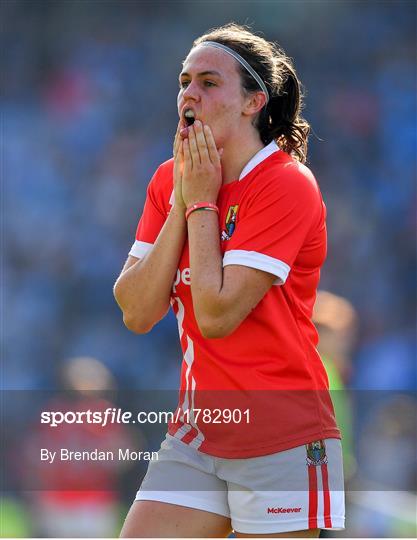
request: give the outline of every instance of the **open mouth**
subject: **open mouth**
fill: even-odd
[[[189,127],[193,124],[195,120],[195,116],[194,111],[193,111],[190,109],[186,109],[184,113],[184,118],[187,125]]]

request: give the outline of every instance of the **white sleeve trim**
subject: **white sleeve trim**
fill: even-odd
[[[223,259],[223,267],[229,265],[234,264],[241,265],[262,270],[277,276],[278,279],[274,282],[274,285],[280,285],[284,284],[289,274],[290,268],[287,264],[280,260],[258,252],[242,250],[231,250],[225,252]]]
[[[136,240],[135,241],[131,248],[129,252],[129,255],[138,258],[144,258],[144,257],[150,250],[153,246],[153,245],[154,244]]]

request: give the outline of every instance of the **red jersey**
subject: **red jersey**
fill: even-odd
[[[328,389],[327,374],[316,348],[318,335],[311,319],[322,265],[326,255],[325,205],[314,177],[309,169],[281,150],[272,142],[255,155],[244,168],[239,179],[222,186],[218,198],[221,247],[224,266],[235,264],[260,269],[276,276],[276,281],[264,297],[234,332],[224,338],[206,339],[201,335],[193,312],[188,242],[185,244],[172,290],[171,303],[177,318],[183,355],[179,405],[174,420],[169,427],[169,433],[207,454],[228,458],[244,458],[274,453],[320,439],[332,437],[340,438]],[[142,259],[152,247],[165,221],[173,203],[173,159],[160,166],[149,184],[144,209],[130,254]]]

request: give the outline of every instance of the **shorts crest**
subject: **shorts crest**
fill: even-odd
[[[308,466],[316,466],[325,464],[328,462],[326,453],[326,449],[325,444],[323,440],[319,440],[306,444],[306,451],[307,455],[306,460]]]

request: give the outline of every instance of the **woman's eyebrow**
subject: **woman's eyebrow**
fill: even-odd
[[[200,77],[209,75],[213,75],[219,77],[221,77],[221,74],[217,71],[212,70],[208,70],[196,74],[197,77]],[[186,72],[182,72],[181,74],[180,72],[180,77],[190,77],[190,74]]]

